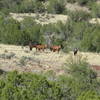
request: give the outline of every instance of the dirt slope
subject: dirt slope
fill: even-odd
[[[64,73],[64,69],[65,63],[67,63],[69,61],[69,57],[71,57],[76,60],[81,58],[77,57],[76,58],[73,56],[73,52],[67,53],[59,52],[61,53],[54,52],[50,52],[52,51],[47,50],[44,52],[40,51],[42,52],[36,52],[36,50],[34,49],[31,51],[30,52],[28,47],[24,47],[24,48],[20,46],[8,45],[6,45],[0,44],[0,66],[1,64],[0,68],[6,71],[17,70],[23,72],[23,71],[34,72],[45,72],[49,70],[53,70],[54,72],[58,74],[62,74]],[[84,58],[84,57],[86,58],[88,63],[92,65],[100,65],[100,54],[94,53],[90,53],[86,52],[88,53],[79,52],[78,55]]]

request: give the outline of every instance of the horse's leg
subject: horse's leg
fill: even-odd
[[[41,51],[41,48],[38,48],[38,51]]]
[[[53,53],[54,52],[57,50],[53,49]]]
[[[50,49],[51,52],[54,50]]]
[[[58,52],[59,54],[60,49],[59,47]]]
[[[43,53],[44,52],[46,48],[45,47],[41,48],[43,49]]]
[[[58,54],[60,50],[58,48],[57,52],[58,50]]]
[[[37,53],[38,49],[36,46],[36,51]]]
[[[50,46],[49,50],[52,51],[52,48]]]
[[[43,51],[47,51],[47,48],[45,47],[44,46]]]
[[[30,47],[30,51],[32,51],[32,47],[30,45],[29,49]]]
[[[41,51],[41,48],[39,48],[39,51]]]

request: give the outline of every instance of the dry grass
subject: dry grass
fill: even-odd
[[[78,3],[70,4],[72,3],[67,3],[66,6],[67,9],[71,11],[84,11],[90,13],[90,11],[87,7],[83,7],[77,4]]]
[[[67,54],[67,53],[60,52],[60,53],[55,52],[51,52],[48,50],[47,50],[44,52],[36,52],[36,50],[34,49],[31,51],[30,52],[28,47],[26,47],[22,48],[21,46],[7,45],[0,44],[0,55],[5,54],[6,55],[10,54],[11,52],[15,55],[13,57],[9,59],[10,58],[6,59],[8,58],[3,58],[0,56],[0,65],[1,69],[5,70],[6,71],[17,70],[21,72],[25,71],[32,72],[45,72],[49,70],[53,70],[57,75],[60,75],[64,73],[64,66],[65,64],[68,60],[70,56],[74,57],[74,59],[75,59],[77,58],[73,56],[73,53],[71,52]],[[87,58],[87,62],[91,64],[92,65],[100,65],[100,54],[95,53],[91,53],[85,52],[87,53],[80,52],[79,51],[77,56],[78,56],[82,55],[80,56],[85,57]],[[26,52],[27,51],[29,52]]]
[[[98,4],[100,4],[100,0],[98,0],[97,3]]]
[[[92,18],[89,22],[93,24],[97,24],[96,23],[100,24],[100,18]]]
[[[24,20],[24,18],[31,17],[35,20],[33,21],[35,21],[40,24],[43,25],[51,23],[57,23],[59,21],[63,22],[64,24],[67,20],[68,22],[68,20],[70,17],[66,15],[56,14],[42,14],[28,13],[10,13],[10,16],[14,19],[20,22]],[[83,11],[89,12],[88,9],[83,7],[83,8],[78,7],[77,5],[73,6],[73,4],[67,4],[67,6],[66,6],[69,10],[76,11],[82,10]],[[97,23],[100,24],[100,18],[93,18],[89,20],[90,23],[95,24]]]
[[[34,20],[38,23],[43,24],[41,25],[52,23],[57,23],[58,21],[62,21],[63,23],[67,21],[68,20],[68,16],[63,15],[51,14],[45,14],[47,13],[43,14],[45,13],[41,14],[29,13],[10,13],[10,16],[14,19],[20,22],[24,20],[25,17],[30,17],[34,18]]]

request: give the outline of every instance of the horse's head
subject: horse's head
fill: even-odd
[[[78,50],[78,48],[76,48],[75,47],[74,52],[77,52]]]
[[[74,54],[75,55],[76,55],[78,51],[78,48],[76,48],[73,50]]]
[[[62,44],[60,45],[61,49],[64,49],[64,46]]]

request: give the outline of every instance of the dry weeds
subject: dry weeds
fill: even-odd
[[[42,25],[52,23],[57,23],[58,21],[62,21],[63,23],[67,21],[68,20],[68,16],[62,15],[58,14],[60,15],[56,14],[47,14],[45,13],[41,14],[31,13],[10,13],[10,16],[14,19],[20,22],[24,20],[24,18],[28,17],[32,17],[36,22],[42,24]]]
[[[58,75],[60,75],[64,73],[64,66],[66,62],[68,62],[69,57],[71,56],[75,59],[77,58],[73,56],[73,52],[67,53],[59,52],[61,53],[54,52],[50,52],[52,51],[47,50],[44,52],[36,52],[36,50],[34,49],[31,51],[30,52],[28,47],[26,47],[22,48],[21,46],[7,45],[0,44],[0,55],[5,54],[5,55],[8,54],[13,53],[14,55],[15,56],[10,59],[5,58],[7,59],[5,59],[1,57],[0,58],[0,67],[1,69],[6,71],[17,70],[20,72],[25,72],[23,71],[30,72],[38,72],[42,73],[43,72],[47,72],[48,70],[52,70]],[[78,52],[78,55],[76,56],[80,56],[80,54],[83,58],[85,57],[87,58],[87,62],[92,65],[100,65],[100,54],[96,53],[92,53],[88,52],[84,53],[85,52]],[[19,61],[22,59],[23,59],[22,62]],[[29,52],[24,52],[27,50]],[[21,63],[23,64],[21,66],[20,62]],[[4,51],[6,50],[7,52]],[[24,57],[25,59],[22,58]]]
[[[93,24],[97,24],[96,23],[100,24],[100,18],[92,18],[89,22]]]
[[[90,13],[90,11],[87,7],[83,7],[77,4],[78,3],[70,4],[72,3],[67,3],[66,6],[67,9],[73,11],[84,11]]]

